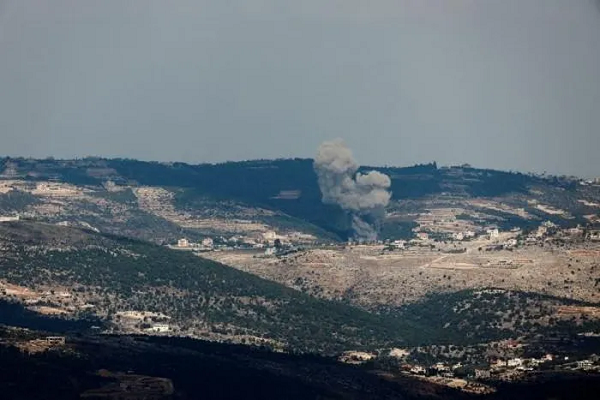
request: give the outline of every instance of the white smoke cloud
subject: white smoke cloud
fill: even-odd
[[[354,159],[351,151],[341,138],[321,143],[314,161],[314,167],[318,177],[318,181],[322,194],[323,203],[339,205],[343,209],[352,213],[352,224],[356,235],[359,239],[370,240],[376,240],[377,232],[382,218],[385,214],[385,209],[391,198],[391,193],[389,189],[391,182],[390,178],[386,175],[376,171],[371,171],[365,174],[357,173],[359,166]]]

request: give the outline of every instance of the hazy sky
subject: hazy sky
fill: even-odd
[[[600,177],[600,8],[594,0],[241,0],[191,1],[63,0],[0,0],[0,154],[67,157],[94,155],[200,162],[297,156],[312,158],[320,141],[342,136],[363,164],[405,165],[436,160],[440,164],[468,163],[483,167]]]

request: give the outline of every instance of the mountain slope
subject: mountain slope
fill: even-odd
[[[344,239],[352,232],[348,217],[340,208],[323,204],[311,159],[263,160],[193,165],[182,163],[163,163],[132,160],[88,158],[77,160],[35,160],[19,158],[0,159],[1,179],[19,190],[11,191],[0,190],[0,212],[27,212],[58,223],[58,218],[84,221],[105,231],[157,241],[172,240],[179,235],[235,234],[242,231],[271,229],[306,232],[321,238]],[[434,163],[409,167],[377,167],[371,168],[391,176],[393,195],[382,234],[386,238],[411,237],[416,215],[424,213],[438,202],[445,208],[466,208],[468,218],[497,224],[504,229],[514,226],[533,227],[545,220],[568,226],[588,223],[587,216],[597,215],[600,198],[600,185],[582,184],[573,178],[544,177],[525,174],[472,168],[468,166],[440,168]],[[45,182],[61,183],[64,188],[50,193],[39,185]],[[144,208],[145,189],[160,201],[154,206]],[[471,201],[482,198],[494,200],[494,207],[483,207]],[[233,223],[244,220],[246,225]]]
[[[81,398],[138,399],[373,399],[430,399],[470,399],[475,397],[455,390],[406,377],[397,377],[393,382],[381,378],[371,371],[338,363],[333,360],[315,356],[306,356],[274,353],[254,348],[178,338],[99,336],[67,336],[65,346],[42,353],[23,355],[15,346],[26,346],[28,340],[44,337],[47,333],[4,328],[0,326],[0,352],[2,359],[0,366],[0,391],[11,399],[77,399]]]
[[[19,299],[40,312],[64,313],[76,316],[97,315],[111,322],[118,331],[139,331],[159,323],[169,324],[170,330],[178,334],[265,344],[277,348],[291,348],[306,351],[335,351],[398,344],[415,337],[418,328],[394,318],[377,316],[340,303],[316,299],[286,287],[196,256],[188,252],[176,251],[129,239],[100,235],[89,231],[30,222],[0,223],[0,280],[5,282],[5,293]],[[134,314],[144,311],[148,314]]]

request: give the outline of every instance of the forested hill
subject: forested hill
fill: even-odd
[[[207,202],[213,205],[222,204],[226,201],[270,210],[293,219],[278,218],[278,223],[307,229],[314,232],[321,230],[320,236],[326,236],[325,231],[343,239],[349,232],[348,218],[339,207],[323,204],[311,159],[261,160],[215,164],[160,163],[123,159],[88,158],[75,160],[5,158],[0,160],[1,179],[19,179],[32,182],[51,181],[74,184],[79,187],[88,186],[99,187],[109,181],[121,186],[133,188],[141,186],[164,187],[175,193],[175,207],[181,210],[198,210],[207,206]],[[569,210],[574,206],[580,207],[576,200],[580,194],[572,195],[580,189],[575,179],[552,177],[542,177],[519,173],[477,169],[466,166],[439,169],[435,163],[407,167],[363,167],[363,170],[375,169],[391,176],[393,197],[391,207],[408,200],[420,200],[438,196],[466,199],[475,197],[522,196],[517,206],[526,208],[533,189],[552,205]],[[401,229],[410,231],[410,223]],[[33,201],[33,198],[19,199],[21,201]],[[398,231],[398,227],[393,227],[392,231]]]
[[[177,162],[171,163],[152,162],[124,159],[88,158],[73,160],[5,158],[0,160],[0,169],[6,171],[7,167],[17,176],[35,180],[55,179],[74,184],[99,184],[110,178],[118,183],[133,183],[142,185],[193,188],[207,195],[236,199],[251,203],[272,203],[281,191],[301,191],[301,198],[320,201],[321,197],[311,159],[298,159],[259,160],[195,165]],[[389,175],[392,179],[393,199],[415,198],[459,189],[451,186],[460,183],[460,192],[474,196],[494,196],[512,192],[523,192],[531,185],[543,183],[567,188],[575,184],[571,180],[555,177],[543,178],[521,173],[472,168],[468,166],[440,168],[435,162],[407,167],[362,167],[363,170],[377,170]]]

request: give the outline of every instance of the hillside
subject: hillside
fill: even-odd
[[[397,308],[392,301],[368,308],[377,313],[365,311],[352,305],[352,296],[336,299],[318,298],[287,287],[197,256],[190,252],[173,250],[126,238],[102,235],[91,231],[31,222],[9,222],[0,224],[0,292],[4,299],[19,302],[35,313],[70,319],[96,319],[109,331],[122,333],[159,332],[164,328],[168,334],[267,346],[274,349],[316,352],[329,354],[354,349],[372,350],[384,347],[442,343],[471,344],[526,334],[557,332],[577,333],[598,329],[597,307],[590,303],[523,292],[521,296],[502,291],[480,292],[469,291],[435,296]]]
[[[196,256],[188,252],[171,250],[125,238],[100,235],[90,231],[29,222],[0,224],[0,280],[5,298],[17,299],[37,312],[75,318],[98,316],[107,322],[115,332],[139,332],[152,329],[157,323],[168,324],[171,334],[267,345],[273,348],[290,348],[303,351],[328,352],[396,344],[414,338],[418,328],[394,318],[378,316],[338,302],[320,300],[286,287]]]
[[[268,258],[254,257],[251,253],[235,251],[205,253],[206,257],[322,298],[342,300],[367,309],[383,306],[399,306],[417,301],[428,295],[491,287],[543,294],[589,302],[600,301],[599,268],[600,244],[598,240],[592,241],[584,238],[581,229],[570,230],[557,230],[555,235],[538,236],[538,230],[527,236],[518,232],[504,232],[499,238],[491,240],[485,236],[468,240],[419,240],[401,244],[397,247],[390,245],[344,246],[310,249]]]
[[[549,372],[541,373],[525,382],[506,382],[500,385],[496,393],[485,395],[474,395],[412,377],[386,372],[373,367],[361,367],[344,365],[327,358],[273,353],[244,346],[221,344],[178,338],[99,336],[82,335],[65,337],[66,343],[41,352],[32,352],[33,343],[44,340],[51,332],[37,331],[0,327],[0,352],[2,356],[0,390],[13,400],[126,398],[131,399],[240,399],[371,399],[424,400],[513,399],[517,398],[570,400],[594,398],[589,394],[598,392],[600,385],[598,377],[578,373],[560,374]],[[30,354],[26,355],[20,349],[29,349]]]
[[[314,356],[305,356],[274,353],[248,347],[177,338],[98,336],[66,336],[66,345],[26,356],[17,349],[29,346],[37,339],[42,339],[49,333],[0,327],[0,354],[2,354],[0,390],[14,400],[99,398],[156,399],[349,399],[397,399],[404,400],[469,399],[474,397],[455,390],[401,376],[392,381],[384,379],[371,370],[340,364],[331,359]]]
[[[181,236],[197,239],[206,236],[240,236],[256,240],[269,230],[290,234],[298,232],[323,240],[344,239],[351,233],[349,217],[339,208],[323,204],[311,159],[265,160],[211,164],[160,163],[118,159],[42,160],[5,158],[0,161],[0,211],[6,215],[20,213],[51,222],[64,222],[82,226],[88,224],[102,231],[140,238],[157,242],[172,241]],[[426,230],[452,232],[452,226],[429,226],[424,220],[439,214],[438,220],[458,221],[465,226],[478,227],[494,224],[504,229],[516,226],[531,229],[547,219],[564,227],[594,222],[600,209],[600,186],[581,183],[573,178],[543,177],[511,172],[477,169],[466,166],[439,169],[435,163],[402,168],[371,168],[389,175],[392,183],[392,199],[381,234],[382,238],[409,238],[413,236],[412,228],[421,227]]]

